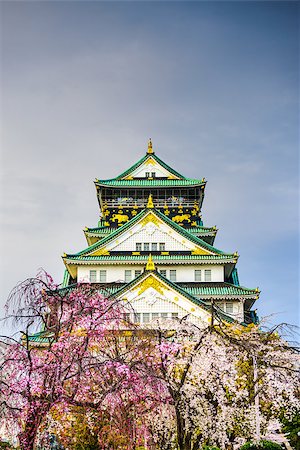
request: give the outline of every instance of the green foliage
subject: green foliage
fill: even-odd
[[[240,449],[241,450],[282,450],[282,446],[277,443],[271,441],[265,440],[261,440],[261,441],[257,443],[249,442],[245,443]]]
[[[206,445],[204,445],[203,447],[202,445],[202,450],[220,450],[220,448],[218,447],[214,447]]]
[[[6,442],[0,441],[0,449],[5,449],[10,450],[12,448],[10,444]]]
[[[292,418],[288,419],[283,417],[281,420],[283,425],[282,429],[283,433],[285,433],[292,447],[296,450],[300,450],[300,437],[299,439],[300,433],[300,411],[296,411]]]

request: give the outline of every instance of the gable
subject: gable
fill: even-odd
[[[140,178],[147,178],[151,177],[162,178],[162,177],[172,179],[177,179],[179,178],[169,171],[156,161],[153,157],[149,157],[146,161],[130,173],[126,175],[125,179]]]
[[[134,313],[141,314],[150,314],[149,319],[155,318],[152,314],[162,313],[167,314],[168,318],[172,318],[172,314],[177,314],[178,318],[181,318],[188,315],[192,318],[190,319],[198,323],[209,322],[211,317],[209,312],[189,299],[160,279],[156,274],[151,272],[147,277],[143,279],[135,285],[131,286],[128,290],[122,293],[118,298],[127,302],[129,306],[128,311],[132,309]],[[142,317],[140,321],[144,321]]]
[[[174,230],[171,226],[158,217],[152,210],[149,210],[147,214],[142,217],[130,227],[118,234],[115,238],[103,245],[99,244],[98,248],[90,252],[85,253],[91,256],[96,256],[107,255],[112,251],[116,252],[127,251],[133,252],[137,251],[137,243],[150,243],[151,249],[153,243],[159,244],[164,242],[165,246],[164,251],[190,251],[194,254],[201,255],[213,255],[217,253],[209,250],[200,244],[195,244],[195,242],[187,237],[182,235],[179,231]]]

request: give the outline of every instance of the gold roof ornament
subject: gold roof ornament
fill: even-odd
[[[155,268],[154,261],[153,263],[151,252],[149,255],[148,261],[146,267],[146,271],[153,271],[157,270]]]
[[[147,153],[150,154],[154,153],[152,146],[152,144],[151,137],[148,142],[148,146]]]
[[[154,207],[153,201],[152,194],[149,194],[147,205],[147,208],[149,208],[153,209]]]

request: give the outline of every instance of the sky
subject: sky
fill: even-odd
[[[157,155],[176,170],[191,178],[206,178],[207,184],[202,214],[205,225],[219,228],[215,247],[240,254],[238,265],[240,283],[247,287],[259,287],[261,295],[256,304],[260,318],[272,315],[270,323],[299,323],[299,3],[286,1],[209,1],[152,1],[93,2],[85,1],[1,1],[1,167],[0,171],[1,191],[1,280],[0,302],[2,314],[9,292],[18,282],[35,275],[42,266],[59,284],[62,280],[64,270],[61,254],[77,252],[87,246],[82,231],[85,226],[96,227],[99,212],[93,180],[115,177],[143,156],[150,136]]]

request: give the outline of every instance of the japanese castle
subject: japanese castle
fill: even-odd
[[[81,283],[95,283],[107,295],[130,303],[133,312],[128,312],[128,318],[133,322],[149,327],[159,319],[172,319],[186,317],[195,323],[210,323],[213,311],[215,316],[228,322],[236,322],[246,325],[257,321],[256,313],[252,308],[259,295],[259,290],[240,286],[236,266],[238,259],[238,253],[226,253],[213,246],[217,231],[216,227],[205,227],[201,218],[201,211],[206,183],[205,179],[190,179],[180,174],[160,159],[155,153],[150,139],[146,154],[137,163],[115,178],[106,180],[96,179],[95,184],[100,210],[100,219],[96,228],[85,228],[84,232],[88,247],[75,254],[63,254],[63,260],[66,268],[63,284],[64,288]]]

